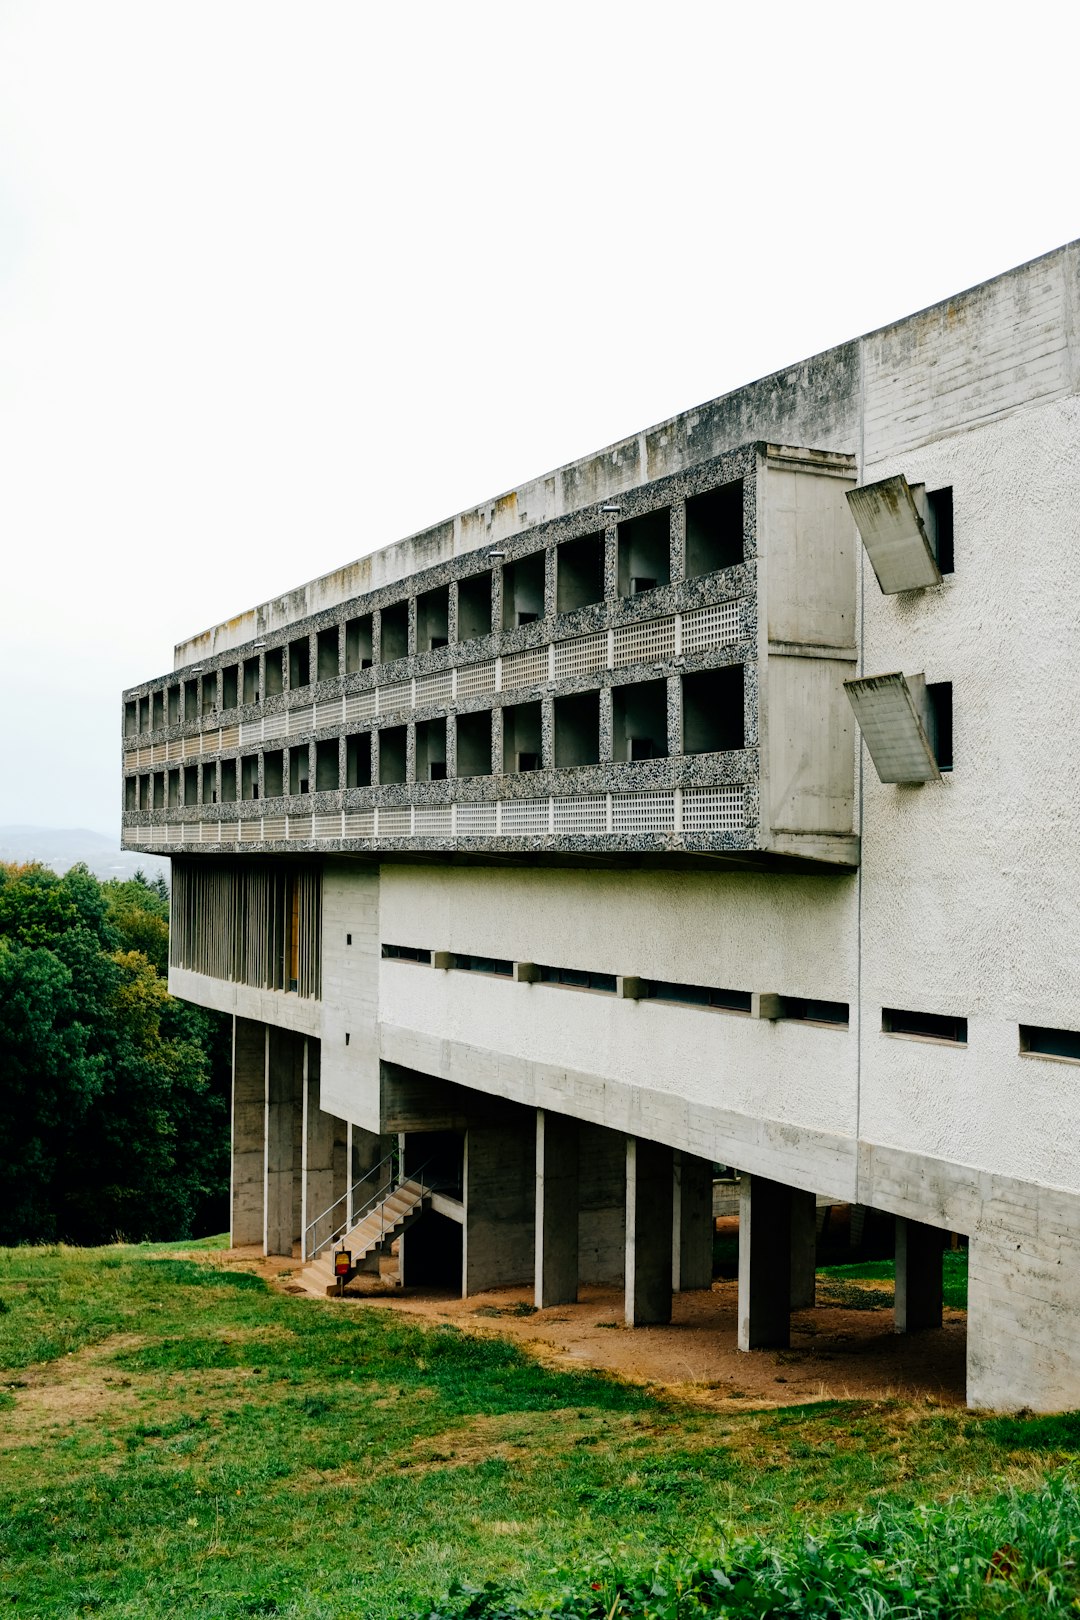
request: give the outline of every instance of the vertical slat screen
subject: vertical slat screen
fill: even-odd
[[[321,991],[321,871],[311,868],[282,869],[279,865],[253,863],[208,865],[173,859],[170,961],[173,966],[253,987],[295,991],[301,996],[318,999]]]

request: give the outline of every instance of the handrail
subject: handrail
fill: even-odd
[[[351,1207],[356,1190],[398,1159],[396,1152],[387,1155],[306,1227],[303,1240],[303,1261],[308,1263],[354,1228],[380,1205],[384,1205],[393,1192],[407,1182],[419,1182],[422,1197],[434,1190],[420,1179],[431,1161],[426,1161],[416,1170],[407,1174],[392,1174],[380,1188],[359,1208]],[[316,1242],[315,1233],[319,1225],[344,1203],[347,1211],[344,1221],[335,1225],[326,1237]],[[397,1222],[387,1223],[384,1211],[380,1218],[379,1242],[383,1240],[388,1226]]]

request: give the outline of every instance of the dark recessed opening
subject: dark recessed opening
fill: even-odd
[[[458,640],[464,642],[480,638],[490,634],[492,629],[492,573],[488,571],[461,579],[458,585]]]
[[[339,626],[334,625],[317,632],[317,681],[337,680],[339,674],[339,645],[340,633]]]
[[[882,1012],[882,1031],[888,1033],[921,1037],[962,1044],[967,1042],[967,1018],[900,1009],[885,1008]]]
[[[416,781],[443,780],[446,776],[446,720],[440,719],[423,721],[416,724]]]
[[[168,725],[175,726],[180,725],[181,699],[181,689],[177,684],[168,688],[167,703]]]
[[[138,788],[137,793],[139,810],[148,810],[152,808],[152,784],[149,774],[137,777]]]
[[[340,785],[339,760],[339,743],[335,738],[322,740],[316,743],[316,791],[337,791]]]
[[[373,659],[373,624],[371,614],[347,620],[345,627],[345,665],[346,673],[353,673],[371,667]]]
[[[613,756],[616,761],[633,761],[666,756],[668,752],[667,731],[667,682],[659,679],[617,686],[613,690]]]
[[[456,722],[456,772],[458,777],[484,776],[492,773],[492,737],[491,710],[483,710],[458,715]]]
[[[744,561],[743,483],[741,479],[686,499],[686,577],[695,577],[733,566]]]
[[[929,740],[940,771],[951,771],[953,767],[953,687],[951,682],[927,683],[926,689],[930,733]]]
[[[193,806],[197,804],[198,792],[198,785],[197,768],[193,766],[184,766],[182,770],[182,801],[185,806]]]
[[[954,544],[953,489],[949,486],[927,493],[927,500],[931,516],[934,548],[939,569],[943,575],[954,572]]]
[[[293,746],[289,751],[289,783],[288,790],[291,795],[296,796],[307,793],[310,786],[309,777],[310,765],[308,744]]]
[[[138,730],[137,705],[134,700],[125,701],[124,718],[124,736],[135,736]]]
[[[236,709],[239,701],[238,692],[239,667],[234,664],[224,668],[222,672],[222,710],[229,711]]]
[[[683,753],[692,754],[742,749],[745,745],[744,704],[744,673],[742,665],[736,664],[682,676],[682,705]]]
[[[288,648],[289,685],[291,689],[303,688],[310,684],[310,645],[307,636],[290,641]]]
[[[444,586],[419,595],[417,599],[417,652],[421,653],[447,646],[449,637],[449,588]]]
[[[670,583],[670,508],[664,508],[618,524],[618,595],[632,596]]]
[[[258,756],[248,756],[241,759],[240,763],[241,771],[241,794],[243,801],[252,800],[258,798]]]
[[[284,667],[283,661],[284,649],[279,646],[268,650],[265,654],[265,694],[268,698],[280,695],[284,689],[283,671]]]
[[[545,551],[538,551],[503,566],[503,630],[509,630],[543,617],[545,604]]]
[[[561,615],[604,600],[604,532],[597,532],[559,544],[556,550],[557,610]]]
[[[642,980],[639,999],[650,999],[680,1005],[704,1007],[721,1010],[748,1013],[751,1009],[751,993],[720,988],[646,979]]]
[[[152,719],[151,723],[152,729],[158,729],[164,726],[165,722],[164,705],[164,693],[163,688],[152,692]]]
[[[266,798],[278,798],[284,794],[284,755],[280,749],[264,753],[263,768],[264,791]]]
[[[511,961],[470,954],[452,953],[450,961],[451,968],[460,971],[471,972],[496,976],[513,977],[513,965]]]
[[[346,740],[346,787],[351,788],[363,788],[371,785],[371,743],[370,734],[365,732],[349,736]]]
[[[616,989],[616,980],[613,974],[540,965],[538,969],[539,982],[614,994]]]
[[[407,728],[403,726],[385,728],[379,731],[379,783],[384,784],[397,784],[406,782],[407,736]]]
[[[146,732],[150,730],[150,703],[149,694],[137,700],[139,721],[138,728],[140,732]],[[190,686],[192,694],[191,701],[191,707],[188,714],[188,718],[194,718],[197,699],[197,681],[192,681],[186,684]]]
[[[203,804],[213,804],[217,802],[217,769],[216,764],[208,763],[201,767],[202,780],[201,793]],[[155,807],[163,802],[163,795],[159,798],[155,781]]]
[[[531,771],[540,769],[542,764],[542,710],[539,701],[503,707],[503,770],[507,773]]]
[[[407,961],[430,965],[431,961],[431,951],[420,948],[388,944],[384,943],[381,947],[381,954],[384,959]]]
[[[245,705],[252,705],[259,702],[259,658],[256,656],[245,659],[243,665],[243,677],[242,700]]]
[[[186,724],[198,719],[199,703],[199,683],[197,678],[187,678],[183,683],[184,695],[184,716]],[[148,704],[148,700],[143,698],[140,702],[140,730],[149,730],[149,716],[148,707],[144,710],[143,706]]]
[[[138,808],[138,781],[135,776],[125,778],[124,786],[124,806],[125,812],[135,812]]]
[[[218,711],[218,674],[216,670],[200,677],[200,694],[201,711],[204,716],[215,715]]]
[[[180,805],[180,797],[179,768],[167,771],[166,796],[167,807],[173,808]]]
[[[1080,1032],[1020,1024],[1019,1031],[1021,1052],[1067,1059],[1080,1062]]]
[[[237,763],[234,758],[220,762],[221,801],[231,803],[236,802],[237,796]]]
[[[162,771],[153,773],[152,782],[152,809],[164,809],[166,800],[165,787],[165,773]],[[216,775],[216,770],[214,766],[207,766],[203,768],[208,774],[208,779],[213,780]]]
[[[849,1022],[849,1004],[812,998],[785,995],[780,998],[780,1010],[777,1016],[781,1019],[799,1020],[836,1025],[846,1027]]]
[[[380,661],[386,663],[408,656],[408,629],[409,609],[407,601],[401,601],[383,608],[381,614],[381,636]]]
[[[556,698],[554,704],[554,757],[556,768],[590,765],[599,762],[599,691],[590,691]]]

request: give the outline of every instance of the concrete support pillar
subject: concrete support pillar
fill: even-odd
[[[265,1209],[264,1194],[267,1025],[235,1016],[233,1021],[230,1240],[233,1246],[262,1245],[264,1238]]]
[[[671,1320],[672,1274],[673,1156],[671,1147],[632,1136],[626,1140],[626,1217],[625,1318],[629,1326],[664,1323]]]
[[[536,1308],[576,1302],[578,1295],[579,1189],[578,1127],[576,1120],[539,1108],[536,1113],[535,1302]]]
[[[535,1181],[536,1155],[534,1114],[523,1109],[517,1117],[494,1121],[469,1121],[465,1139],[464,1172],[464,1223],[462,1273],[462,1297],[496,1287],[533,1282],[535,1269]]]
[[[267,1254],[291,1255],[300,1237],[302,1168],[302,1125],[304,1041],[290,1032],[269,1027],[266,1079],[265,1190],[264,1249]]]
[[[672,1280],[674,1291],[710,1288],[712,1280],[714,1223],[712,1209],[712,1187],[713,1175],[711,1162],[677,1150],[674,1154]]]
[[[579,1213],[578,1266],[579,1284],[607,1284],[622,1287],[625,1274],[626,1184],[626,1140],[624,1135],[599,1125],[580,1123],[578,1131],[579,1172],[578,1209]]]
[[[942,1262],[945,1234],[941,1229],[897,1216],[895,1224],[895,1329],[898,1334],[942,1327],[943,1294]]]
[[[815,1193],[792,1188],[791,1193],[791,1283],[790,1306],[793,1311],[813,1307],[816,1301],[816,1266],[817,1214]]]
[[[344,1122],[322,1110],[320,1103],[319,1046],[313,1039],[304,1042],[302,1126],[302,1199],[301,1224],[304,1241],[310,1248],[321,1244],[347,1222],[347,1202],[346,1129]]]
[[[791,1251],[791,1187],[761,1177],[743,1174],[740,1184],[740,1206],[738,1296],[738,1349],[786,1348],[790,1335]]]

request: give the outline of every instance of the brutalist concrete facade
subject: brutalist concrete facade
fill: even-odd
[[[898,1322],[911,1332],[936,1320],[941,1233],[970,1238],[969,1398],[974,1404],[1047,1408],[1080,1403],[1079,1009],[1075,986],[1080,876],[1068,856],[1080,771],[1075,602],[1080,585],[1080,249],[1075,243],[954,299],[626,440],[179,644],[173,670],[124,694],[125,843],[174,856],[173,991],[236,1017],[234,1236],[286,1248],[375,1164],[388,1133],[449,1163],[437,1206],[402,1239],[411,1276],[454,1274],[466,1289],[534,1277],[539,1302],[572,1297],[580,1280],[622,1281],[631,1322],[663,1318],[675,1286],[701,1286],[711,1163],[743,1171],[740,1343],[783,1342],[811,1193],[882,1209],[898,1221]],[[845,495],[882,480],[911,487],[934,529],[939,584],[883,595]],[[943,770],[922,786],[882,779],[858,733],[844,683],[902,671]]]

